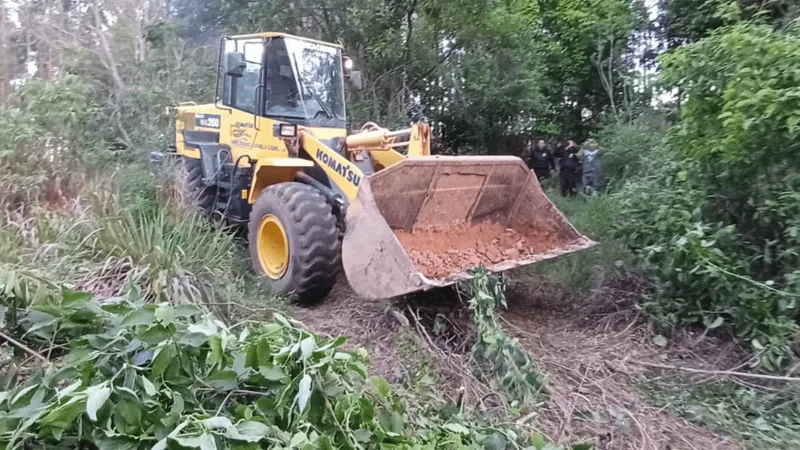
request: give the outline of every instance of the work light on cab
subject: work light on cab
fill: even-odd
[[[282,137],[292,138],[297,136],[297,124],[291,124],[283,123],[279,125],[279,135]]]

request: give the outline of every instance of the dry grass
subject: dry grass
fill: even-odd
[[[316,333],[333,336],[350,336],[348,347],[363,347],[369,351],[371,363],[370,373],[381,376],[396,384],[401,384],[414,378],[421,366],[428,364],[438,382],[437,392],[444,400],[457,404],[487,410],[497,409],[504,403],[501,396],[475,375],[478,371],[470,360],[470,352],[473,334],[466,310],[452,291],[426,293],[391,302],[371,302],[355,297],[345,281],[341,280],[325,300],[315,307],[294,310],[294,316]],[[439,332],[433,324],[436,320],[448,323],[443,327],[450,332]]]
[[[634,449],[649,450],[672,449],[740,449],[742,445],[732,439],[692,425],[682,419],[650,405],[639,385],[652,375],[643,362],[661,362],[679,360],[683,364],[690,363],[711,369],[728,368],[742,357],[735,345],[704,336],[700,339],[687,331],[674,337],[668,348],[662,349],[652,343],[652,333],[640,319],[633,303],[643,284],[635,278],[616,282],[596,290],[585,299],[572,299],[557,286],[543,279],[527,278],[514,283],[508,295],[509,309],[503,315],[511,332],[518,336],[548,377],[551,396],[538,419],[552,439],[558,442],[593,441],[598,449]]]
[[[508,294],[509,309],[502,314],[508,331],[518,337],[546,375],[550,393],[540,404],[524,406],[533,412],[521,418],[512,418],[517,426],[540,431],[560,443],[593,442],[598,450],[741,449],[741,443],[699,427],[650,404],[640,387],[643,381],[662,375],[640,363],[646,362],[698,367],[713,370],[735,368],[744,358],[735,345],[703,334],[686,331],[672,337],[667,349],[652,345],[652,333],[640,318],[634,304],[645,284],[634,278],[606,283],[585,298],[572,298],[558,285],[537,277],[530,276],[511,282]],[[368,349],[372,358],[372,372],[396,383],[402,383],[418,362],[405,353],[397,330],[409,326],[419,350],[417,358],[429,361],[441,385],[440,393],[444,398],[478,410],[502,410],[502,396],[488,387],[469,357],[474,333],[465,307],[453,290],[427,293],[390,303],[367,302],[354,296],[343,282],[316,308],[295,310],[296,316],[314,331],[325,334],[351,336],[350,345]]]

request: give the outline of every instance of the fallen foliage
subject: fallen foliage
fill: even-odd
[[[9,343],[21,351],[37,354],[43,365],[28,376],[5,380],[6,389],[0,393],[0,441],[8,448],[72,448],[90,443],[101,450],[197,448],[210,449],[295,448],[311,449],[354,448],[521,448],[526,440],[536,449],[549,448],[541,435],[523,437],[511,428],[478,423],[462,411],[438,410],[435,404],[420,406],[407,404],[407,399],[393,392],[385,379],[367,377],[367,351],[360,349],[345,351],[340,348],[347,338],[323,338],[304,330],[299,323],[277,314],[267,323],[244,323],[230,327],[193,305],[143,304],[137,293],[99,303],[90,294],[72,291],[57,285],[48,295],[27,297],[25,305],[9,302],[7,277],[3,288],[3,318],[22,315],[22,320],[44,313],[50,317],[38,330],[18,333],[19,339]],[[47,341],[52,349],[60,337],[71,339],[58,355],[42,356]],[[19,326],[6,328],[12,333],[23,330]],[[26,339],[33,333],[38,339]]]

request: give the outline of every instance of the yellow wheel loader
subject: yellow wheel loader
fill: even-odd
[[[276,32],[222,38],[220,44],[216,102],[209,104],[183,103],[176,108],[177,118],[175,151],[185,167],[184,192],[201,211],[247,225],[250,257],[255,270],[274,293],[294,296],[299,303],[317,302],[332,288],[341,266],[354,292],[367,299],[387,298],[454,283],[470,277],[467,266],[482,264],[492,271],[503,271],[592,246],[593,242],[578,233],[545,196],[536,179],[520,158],[508,156],[430,156],[430,129],[426,123],[413,123],[406,129],[391,131],[368,122],[357,133],[348,134],[345,110],[345,84],[360,90],[361,78],[340,46]],[[454,226],[467,227],[489,223],[494,228],[469,231],[490,245],[502,239],[489,234],[536,228],[553,244],[535,253],[527,241],[498,256],[484,258],[476,249],[478,242],[456,240],[453,249],[438,250],[442,255],[404,247],[397,233],[434,233],[433,247],[447,245],[434,237],[439,227]],[[472,252],[462,265],[455,264],[436,277],[424,270],[420,258],[435,262],[459,252]]]

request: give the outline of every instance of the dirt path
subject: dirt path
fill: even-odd
[[[528,349],[547,378],[550,394],[528,419],[552,439],[563,443],[594,442],[598,450],[742,449],[744,445],[732,439],[693,425],[678,417],[652,406],[642,388],[642,383],[657,375],[642,363],[676,364],[715,369],[731,367],[740,356],[733,345],[686,333],[663,349],[652,344],[652,335],[638,317],[632,302],[635,286],[605,286],[587,298],[571,299],[557,286],[536,278],[523,278],[511,283],[507,294],[509,309],[502,314],[508,329]],[[324,303],[315,308],[298,310],[296,316],[314,331],[326,334],[351,336],[350,344],[364,347],[370,351],[373,372],[397,383],[403,382],[416,363],[403,348],[403,329],[416,334],[418,342],[429,343],[427,354],[444,385],[443,396],[454,398],[459,387],[467,386],[467,397],[480,398],[490,391],[474,377],[468,356],[472,332],[466,310],[452,293],[429,293],[397,303],[364,301],[355,297],[346,286],[339,285]],[[442,318],[451,332],[433,336],[432,323]]]
[[[703,449],[741,449],[744,445],[732,439],[695,426],[680,418],[652,406],[642,388],[642,383],[655,376],[645,364],[652,363],[686,365],[715,369],[731,367],[740,356],[734,345],[692,335],[687,332],[670,343],[669,349],[662,349],[652,343],[652,334],[638,317],[633,305],[634,296],[630,286],[606,286],[585,299],[569,299],[558,287],[528,279],[513,283],[508,294],[509,309],[503,315],[512,333],[516,335],[548,376],[548,384],[551,389],[550,401],[540,419],[556,440],[572,442],[588,438],[594,439],[598,449]]]

